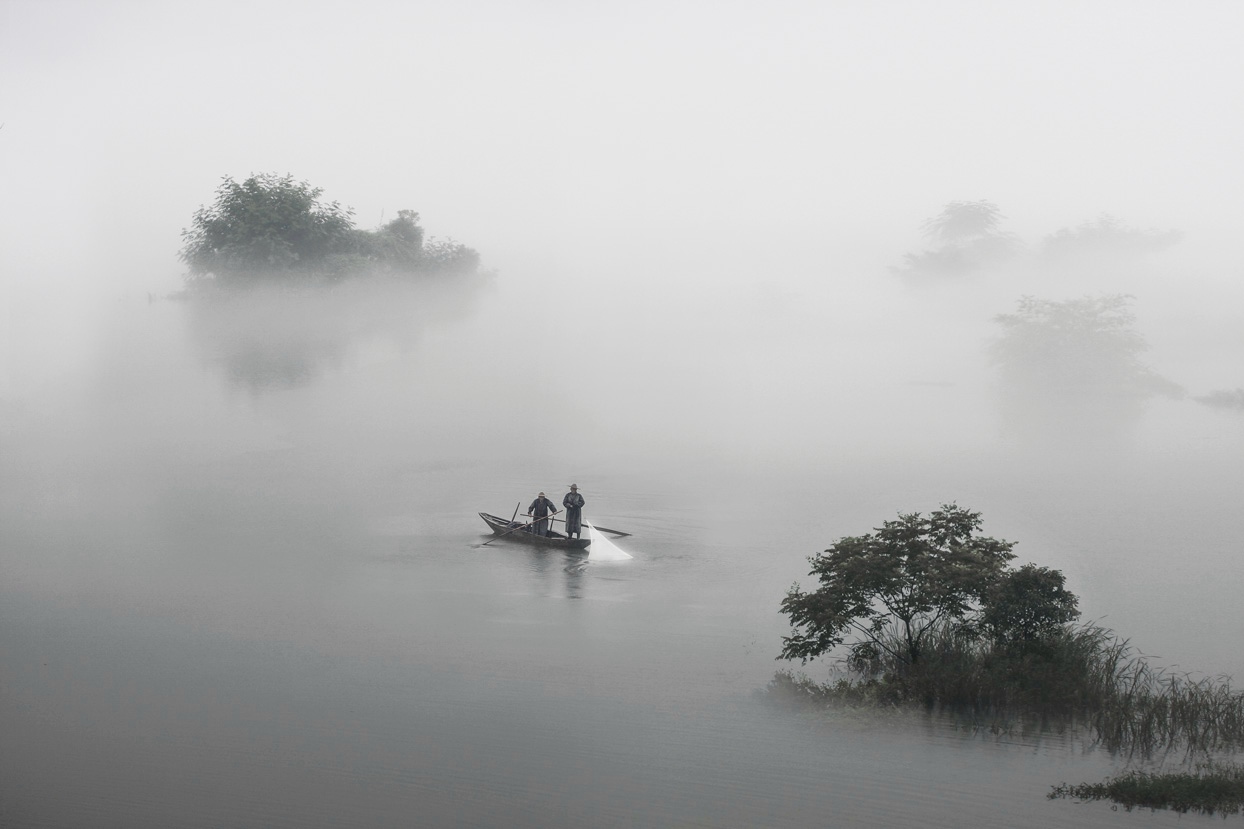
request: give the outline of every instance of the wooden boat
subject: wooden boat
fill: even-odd
[[[591,542],[589,538],[571,538],[551,530],[547,536],[537,535],[530,526],[524,526],[525,522],[512,521],[480,511],[479,515],[497,536],[523,543],[556,548],[585,550]]]

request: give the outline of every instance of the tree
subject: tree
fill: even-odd
[[[1108,295],[1063,301],[1043,300],[1028,296],[1019,299],[1017,312],[994,317],[1004,330],[991,346],[991,359],[1003,372],[1003,384],[1027,396],[1045,399],[1108,399],[1122,402],[1139,400],[1157,393],[1179,396],[1179,386],[1160,377],[1139,359],[1148,346],[1141,334],[1134,329],[1135,317],[1130,308],[1131,295]]]
[[[251,176],[240,184],[226,176],[217,190],[215,203],[195,211],[191,228],[182,232],[184,244],[180,257],[189,267],[191,277],[212,274],[228,280],[259,274],[275,274],[322,269],[329,256],[349,251],[353,243],[352,211],[336,202],[321,203],[322,190],[288,175],[260,174]]]
[[[925,637],[940,625],[965,621],[995,584],[1012,558],[1012,543],[979,535],[981,516],[951,503],[925,517],[918,513],[903,514],[867,535],[841,538],[823,553],[810,557],[811,575],[818,577],[821,587],[807,594],[796,583],[782,602],[781,611],[789,616],[793,634],[785,638],[780,658],[807,661],[840,646],[853,632],[863,637],[854,647],[862,652],[884,652],[909,665],[919,661]]]
[[[351,221],[352,211],[336,202],[323,203],[321,189],[287,175],[257,174],[239,183],[226,176],[217,190],[214,203],[195,212],[191,228],[182,231],[184,245],[179,257],[189,266],[189,279],[212,275],[225,284],[236,284],[274,277],[320,278],[331,281],[368,271],[408,274],[473,273],[479,268],[479,254],[472,249],[452,241],[425,240],[418,213],[399,209],[397,217],[374,231],[356,229]]]
[[[1014,645],[1025,645],[1052,635],[1079,616],[1077,596],[1065,589],[1065,577],[1060,571],[1028,564],[1017,570],[1009,571],[1001,575],[983,595],[979,627],[996,642]]]
[[[1041,256],[1053,260],[1065,260],[1080,256],[1137,257],[1164,249],[1177,243],[1182,235],[1178,230],[1159,231],[1154,229],[1144,230],[1126,225],[1116,217],[1103,213],[1095,221],[1082,223],[1074,228],[1063,228],[1045,237],[1040,248]]]
[[[1130,295],[1106,295],[1061,301],[1022,297],[1015,313],[994,317],[1003,330],[989,347],[989,357],[998,371],[997,400],[1006,429],[1021,439],[1067,444],[1084,443],[1094,444],[1121,436],[1143,416],[1147,402],[1155,396],[1182,397],[1184,389],[1156,373],[1140,359],[1148,344],[1135,328]]]
[[[997,235],[997,228],[1001,219],[1005,218],[996,204],[986,200],[978,201],[953,201],[946,204],[939,215],[926,220],[922,225],[926,236],[931,240],[951,244],[956,244],[979,238]]]
[[[438,239],[430,238],[424,248],[425,267],[429,270],[450,273],[474,272],[479,266],[479,254],[473,249],[451,239]]]
[[[396,218],[372,233],[361,230],[360,234],[365,238],[364,246],[371,257],[400,270],[412,270],[420,266],[424,257],[424,231],[419,225],[419,213],[409,210],[399,210]]]
[[[953,201],[946,204],[937,216],[927,219],[921,226],[929,241],[942,243],[937,249],[904,255],[905,266],[890,269],[899,275],[914,276],[954,276],[973,272],[984,266],[998,263],[1014,255],[1021,245],[1014,234],[999,231],[998,226],[1003,216],[995,203],[982,201]]]

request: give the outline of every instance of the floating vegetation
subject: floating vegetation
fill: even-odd
[[[1199,403],[1215,408],[1244,411],[1244,388],[1236,388],[1230,390],[1224,389],[1216,390],[1206,395],[1194,398]]]
[[[1111,752],[1144,757],[1160,752],[1183,751],[1191,755],[1244,750],[1244,694],[1232,689],[1228,678],[1197,678],[1156,668],[1112,632],[1095,625],[1083,625],[1018,646],[986,641],[944,625],[928,636],[920,661],[913,663],[893,658],[882,648],[869,659],[849,659],[836,679],[823,684],[789,671],[778,672],[765,691],[767,699],[789,707],[890,709],[921,706],[964,718],[995,732],[1031,727],[1035,722],[1052,731],[1081,730]]]
[[[1167,809],[1182,813],[1191,812],[1227,815],[1240,813],[1244,805],[1244,768],[1210,762],[1198,765],[1193,771],[1159,773],[1135,770],[1098,784],[1058,785],[1048,795],[1049,799],[1068,798],[1084,801],[1108,799],[1130,811],[1134,808]]]

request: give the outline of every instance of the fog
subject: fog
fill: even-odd
[[[793,725],[747,702],[779,665],[782,593],[807,572],[806,556],[894,516],[954,501],[984,513],[986,533],[1018,542],[1020,559],[1064,570],[1087,618],[1101,620],[1167,667],[1242,677],[1237,520],[1244,432],[1244,284],[1236,224],[1244,211],[1242,10],[1235,4],[919,4],[555,3],[8,3],[0,5],[0,651],[4,685],[0,823],[116,825],[400,823],[418,801],[428,823],[802,825],[830,805],[818,779],[843,780],[855,825],[997,823],[996,807],[1019,825],[1090,825],[1119,816],[1045,804],[1042,793],[1065,775],[1118,769],[1117,761],[1058,745],[980,744],[943,731]],[[480,251],[479,275],[415,282],[365,278],[322,290],[186,294],[180,235],[223,178],[287,172],[351,207],[361,229],[416,209],[427,233]],[[636,533],[618,542],[635,560],[597,565],[483,542],[479,510],[499,513],[574,481],[584,488],[590,520]],[[1024,296],[1059,304],[1119,294],[1144,347],[1112,375],[1102,347],[999,349]],[[997,228],[955,241],[926,232],[950,204],[996,204]],[[873,783],[913,761],[924,776],[876,813]],[[950,805],[938,793],[958,774],[976,780]],[[53,796],[58,773],[82,784],[77,799]],[[141,792],[157,779],[172,787],[168,800]],[[212,805],[211,786],[235,805]]]

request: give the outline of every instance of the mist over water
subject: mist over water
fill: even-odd
[[[954,500],[984,512],[987,533],[1020,542],[1019,558],[1065,570],[1088,618],[1100,618],[1163,663],[1210,673],[1238,673],[1240,625],[1225,616],[1240,574],[1232,514],[1241,482],[1239,418],[1187,401],[1157,401],[1130,433],[1096,447],[1018,444],[1000,432],[975,319],[942,332],[911,307],[948,302],[879,288],[876,298],[906,317],[761,334],[763,306],[733,336],[716,320],[631,300],[626,315],[584,314],[578,325],[548,324],[550,299],[513,289],[517,275],[454,287],[357,284],[338,294],[256,295],[213,301],[128,301],[111,308],[90,373],[24,396],[7,410],[4,437],[4,657],[8,672],[6,779],[49,796],[18,799],[10,814],[20,823],[257,821],[300,826],[337,820],[545,824],[704,821],[716,825],[795,825],[831,806],[858,825],[888,825],[917,811],[937,826],[1006,816],[1018,825],[1098,825],[1110,812],[1070,812],[1042,800],[1047,787],[1067,777],[1106,774],[1112,761],[1049,736],[1001,739],[849,721],[808,727],[750,700],[771,676],[784,627],[777,604],[792,580],[806,579],[805,556],[894,515]],[[502,514],[573,481],[584,489],[589,520],[635,533],[619,542],[635,560],[609,563],[485,540],[478,510]],[[915,753],[919,783],[892,790],[895,758]],[[49,782],[70,777],[83,795],[51,809]],[[845,355],[867,354],[873,372],[852,371]],[[929,336],[895,342],[900,327]],[[964,799],[939,806],[943,786]],[[143,794],[158,779],[166,796]],[[228,807],[209,792],[230,791]]]
[[[1244,386],[1244,293],[1235,224],[1244,187],[1238,155],[1239,10],[1211,5],[1186,14],[1131,4],[1006,9],[967,3],[932,9],[795,4],[762,16],[741,6],[451,7],[248,4],[248,9],[13,3],[0,11],[0,175],[0,824],[19,826],[347,825],[1094,826],[1135,822],[1105,807],[1045,801],[1050,785],[1115,774],[1125,762],[1061,734],[971,734],[942,719],[805,718],[758,703],[787,629],[778,604],[794,580],[810,587],[806,557],[896,515],[954,502],[983,513],[985,534],[1018,542],[1016,559],[1062,570],[1082,609],[1167,668],[1243,678],[1238,502],[1244,487],[1244,415],[1197,399]],[[223,175],[289,171],[353,206],[360,228],[415,208],[428,231],[478,248],[487,270],[470,279],[348,281],[327,289],[182,295],[177,236]],[[1081,398],[1057,385],[1026,386],[991,354],[1023,296],[1059,303],[1126,293],[1145,368],[1185,393]],[[478,511],[504,515],[578,483],[590,522],[634,533],[615,542],[634,559],[609,563],[490,539]],[[920,225],[957,198],[997,201],[1010,256],[936,273],[905,265],[947,259]]]

